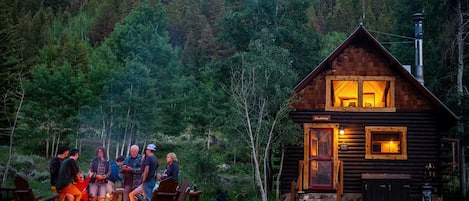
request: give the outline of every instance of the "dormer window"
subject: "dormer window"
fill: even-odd
[[[385,112],[395,112],[394,101],[394,86],[395,78],[387,76],[326,76],[326,111],[347,111],[378,112],[376,111]]]

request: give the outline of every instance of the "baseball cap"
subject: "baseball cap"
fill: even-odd
[[[156,145],[152,144],[148,144],[146,148],[148,150],[156,151]]]

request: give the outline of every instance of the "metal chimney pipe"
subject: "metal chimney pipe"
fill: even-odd
[[[424,14],[422,13],[416,13],[413,15],[415,30],[415,63],[416,67],[415,69],[416,73],[415,76],[418,81],[423,85],[424,85],[423,63],[423,26]]]

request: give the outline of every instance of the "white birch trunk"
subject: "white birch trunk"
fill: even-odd
[[[10,135],[9,150],[8,157],[3,176],[2,184],[1,186],[5,188],[8,176],[9,169],[12,157],[13,141],[13,137],[15,133],[16,129],[16,124],[17,126],[19,115],[20,117],[20,112],[22,108],[23,100],[24,102],[25,91],[23,85],[23,78],[21,74],[19,75],[20,83],[20,90],[18,94],[20,98],[18,107],[15,114],[15,119],[13,120],[12,125],[10,131]],[[6,96],[3,101],[6,102]]]

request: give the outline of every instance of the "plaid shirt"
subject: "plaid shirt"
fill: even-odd
[[[132,158],[131,156],[127,156],[124,161],[123,165],[125,165],[130,167],[133,169],[129,172],[123,171],[123,182],[122,182],[124,186],[128,186],[130,185],[133,187],[139,186],[137,185],[140,184],[141,179],[142,167],[142,157],[139,153],[136,158]]]

